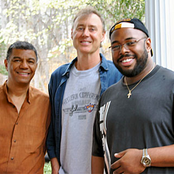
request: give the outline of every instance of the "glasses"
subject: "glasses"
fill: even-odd
[[[130,49],[134,47],[135,45],[136,47],[136,45],[139,41],[143,39],[147,39],[147,37],[144,37],[138,40],[131,40],[123,44],[118,44],[108,47],[112,49],[112,51],[117,52],[121,50],[121,49],[123,45],[126,49]]]

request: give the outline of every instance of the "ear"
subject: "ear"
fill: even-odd
[[[150,53],[152,48],[151,43],[151,39],[148,37],[146,40],[146,48],[148,52],[149,53]]]
[[[103,31],[102,34],[101,42],[103,42],[105,38],[106,32],[107,31]]]
[[[5,67],[8,72],[8,60],[6,59],[5,58],[4,63]]]

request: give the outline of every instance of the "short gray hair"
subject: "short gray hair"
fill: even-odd
[[[91,14],[96,14],[100,19],[102,23],[103,27],[103,31],[105,32],[106,31],[105,28],[105,23],[103,17],[101,15],[94,7],[89,6],[85,8],[80,10],[76,15],[73,21],[72,28],[74,27],[74,24],[77,18],[84,16],[87,16]]]

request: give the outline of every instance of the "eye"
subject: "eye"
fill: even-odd
[[[28,63],[32,64],[36,63],[32,61],[28,61]]]
[[[96,30],[96,28],[92,27],[88,29],[92,32]]]
[[[134,46],[136,43],[136,41],[130,41],[125,44],[128,46]]]
[[[35,61],[33,60],[28,60],[27,62],[30,64],[35,64]]]
[[[13,62],[20,62],[22,60],[18,59],[13,59]]]
[[[116,45],[111,47],[113,51],[114,50],[119,50],[120,49],[120,45]]]
[[[77,31],[83,31],[84,28],[80,26],[81,27],[77,27]]]

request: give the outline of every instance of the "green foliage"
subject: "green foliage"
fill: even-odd
[[[37,43],[38,46],[44,46],[48,48],[47,54],[50,48],[61,45],[62,40],[67,39],[68,35],[69,35],[68,31],[72,23],[74,16],[78,10],[88,5],[93,6],[101,13],[106,21],[106,26],[107,30],[118,20],[122,18],[129,18],[136,17],[142,19],[144,18],[145,10],[145,0],[90,0],[85,0],[81,1],[77,0],[40,0],[1,0],[6,4],[6,8],[3,10],[3,14],[6,19],[6,26],[0,30],[0,44],[3,40],[7,44],[13,42],[17,40],[26,40],[33,43]],[[59,31],[62,33],[58,37]],[[50,38],[51,40],[52,43],[50,43]],[[61,32],[64,31],[64,33]]]
[[[51,163],[49,162],[50,163],[45,163],[44,168],[44,174],[51,174],[52,170],[51,169]]]
[[[8,75],[8,73],[3,64],[2,66],[0,63],[0,73],[4,75]]]
[[[145,16],[145,0],[99,0],[97,1],[93,0],[89,0],[87,4],[88,4],[95,7],[103,15],[107,22],[106,23],[107,30],[108,29],[117,21],[123,18],[133,18],[135,17],[141,19],[139,20],[143,20]]]
[[[6,49],[5,48],[6,46],[3,41],[1,42],[0,43],[0,74],[7,75],[8,73],[6,70],[3,62],[5,58],[5,53]],[[1,41],[1,37],[0,39]]]
[[[93,6],[102,14],[106,24],[106,30],[108,31],[115,22],[123,18],[129,18],[136,17],[143,20],[145,15],[145,0],[85,0],[81,1],[77,0],[1,0],[0,21],[0,46],[2,43],[6,46],[5,51],[9,45],[18,40],[24,40],[32,43],[36,48],[41,58],[41,62],[48,62],[42,64],[39,68],[47,74],[42,76],[47,77],[48,71],[51,72],[55,69],[57,65],[68,62],[76,56],[76,52],[73,47],[71,39],[71,28],[73,19],[77,12],[81,9],[87,6]],[[46,78],[47,82],[41,82],[44,84],[48,84],[48,78]],[[108,42],[108,34],[106,35],[106,42]],[[0,51],[0,55],[4,55],[4,52]],[[105,49],[104,52],[108,52]],[[103,44],[108,45],[108,43]]]

